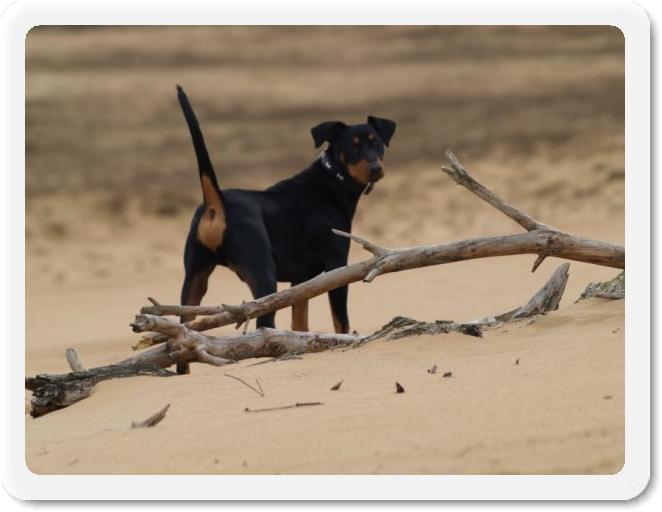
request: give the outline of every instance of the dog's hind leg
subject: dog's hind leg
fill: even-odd
[[[190,272],[187,271],[182,288],[181,295],[181,305],[191,305],[195,306],[199,305],[207,290],[208,280],[215,267],[215,263]],[[177,374],[188,374],[190,371],[188,363],[177,363]],[[187,322],[194,320],[196,315],[186,315],[180,317],[181,324]]]
[[[216,266],[215,256],[204,248],[200,247],[192,237],[189,237],[185,251],[184,264],[185,262],[185,277],[182,287],[180,301],[182,305],[199,305],[207,291],[209,278]],[[186,374],[190,371],[188,363],[177,364],[177,374]],[[181,324],[195,319],[195,315],[186,315],[180,317]]]
[[[261,222],[261,213],[257,210],[245,212],[240,222],[235,223],[233,229],[229,230],[226,238],[223,243],[224,255],[230,268],[249,286],[253,298],[258,299],[276,292],[277,286],[276,266],[273,260],[270,242],[266,231]],[[257,327],[275,327],[275,311],[257,318]]]

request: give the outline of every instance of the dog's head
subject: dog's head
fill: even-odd
[[[311,132],[317,148],[325,142],[329,142],[329,150],[335,162],[339,163],[350,177],[359,184],[364,186],[379,181],[384,175],[384,158],[385,146],[388,146],[396,128],[396,123],[390,120],[372,116],[368,116],[366,124],[348,125],[340,121],[330,121],[324,122],[312,128]]]

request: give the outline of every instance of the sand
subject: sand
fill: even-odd
[[[243,60],[265,36],[261,29],[222,35],[210,29],[170,29],[163,48],[157,31],[132,29],[35,32],[28,37],[28,125],[26,239],[26,374],[67,372],[64,349],[74,346],[88,368],[127,358],[137,337],[127,326],[149,295],[164,303],[177,303],[182,276],[181,249],[198,194],[192,152],[170,88],[150,91],[148,87],[187,77],[201,110],[219,108],[200,116],[222,161],[221,184],[260,188],[295,171],[315,156],[307,132],[312,120],[338,112],[383,112],[402,121],[392,145],[386,178],[360,203],[353,231],[386,246],[399,247],[518,232],[520,228],[438,171],[445,146],[450,146],[479,181],[545,223],[573,233],[622,244],[624,237],[622,86],[622,41],[611,29],[555,32],[545,31],[450,31],[439,46],[434,29],[414,41],[406,29],[389,33],[397,51],[377,55],[384,85],[374,96],[344,92],[321,109],[312,91],[301,87],[302,78],[335,87],[333,66],[322,78],[314,49],[296,49],[297,33],[279,38],[271,57],[256,63]],[[521,474],[616,473],[624,462],[624,301],[575,301],[589,282],[610,279],[617,270],[572,262],[567,289],[559,310],[544,317],[491,330],[479,339],[458,334],[412,337],[262,364],[250,359],[222,369],[194,364],[191,375],[173,378],[139,378],[102,382],[89,399],[39,418],[31,419],[26,391],[26,463],[38,474]],[[349,309],[352,328],[369,334],[398,314],[428,321],[439,319],[465,321],[509,310],[526,302],[562,261],[550,258],[532,275],[533,255],[455,263],[382,276],[370,284],[356,283],[350,287]],[[248,289],[229,270],[220,268],[213,274],[204,304],[237,303],[248,298]],[[311,329],[333,330],[326,296],[311,301]],[[221,77],[215,60],[234,56],[223,44],[216,54],[205,44],[210,36],[244,45]],[[170,403],[165,421],[150,429],[130,429],[131,422],[143,419]],[[254,413],[244,411],[310,401],[324,405]],[[342,44],[368,49],[369,39],[346,32]],[[263,398],[224,373],[263,384]],[[261,87],[249,78],[263,71],[275,85]],[[289,309],[277,313],[278,327],[289,327]],[[349,260],[358,262],[368,254],[353,246]],[[196,34],[188,48],[174,36]],[[285,130],[301,136],[291,142],[278,138]],[[347,57],[358,67],[368,50]],[[477,32],[491,45],[475,46]],[[457,119],[453,129],[436,119]],[[216,86],[200,89],[207,76]],[[290,61],[289,74],[276,64]],[[395,382],[401,383],[406,393],[395,393]],[[230,325],[213,332],[235,332]],[[356,76],[357,86],[371,82]],[[81,133],[90,149],[80,146]],[[426,372],[436,363],[438,374]]]

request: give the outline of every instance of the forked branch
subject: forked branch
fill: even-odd
[[[523,307],[505,314],[466,324],[449,321],[421,322],[409,318],[397,317],[369,336],[354,334],[334,334],[286,331],[262,328],[244,335],[216,337],[204,335],[173,320],[150,315],[138,315],[133,324],[135,329],[139,331],[150,329],[158,333],[167,333],[168,342],[113,365],[61,375],[39,375],[25,379],[25,388],[33,391],[31,416],[36,417],[70,405],[89,396],[97,383],[103,380],[143,375],[170,376],[175,374],[163,369],[177,363],[201,362],[217,366],[231,363],[235,360],[262,357],[278,357],[290,353],[315,352],[331,348],[347,346],[354,348],[368,342],[382,338],[394,340],[407,336],[456,332],[476,337],[482,336],[482,329],[496,323],[542,314],[556,308],[566,286],[568,263],[556,270],[546,285]],[[260,391],[236,376],[226,375],[240,381],[262,396],[264,392],[260,384],[256,379]],[[146,421],[158,420],[160,413]],[[164,415],[167,408],[161,411]]]
[[[310,280],[282,291],[236,306],[150,306],[141,308],[141,313],[157,315],[207,315],[186,324],[190,329],[200,331],[240,322],[291,306],[297,302],[309,299],[336,288],[358,281],[370,282],[379,275],[410,269],[480,258],[524,254],[537,255],[534,271],[546,257],[550,256],[622,269],[625,267],[625,252],[623,246],[607,242],[592,240],[567,233],[548,227],[503,201],[471,177],[449,151],[450,167],[443,168],[454,180],[483,199],[527,229],[526,233],[493,237],[484,237],[435,245],[398,249],[386,249],[355,235],[334,230],[337,235],[349,237],[374,255],[371,259],[329,271]],[[139,344],[138,348],[165,341],[164,335],[149,335]]]

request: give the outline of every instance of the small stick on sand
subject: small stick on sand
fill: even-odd
[[[264,397],[264,392],[260,382],[259,383],[259,379],[256,378],[256,383],[258,386],[260,390],[263,394]]]
[[[396,384],[396,393],[404,393],[405,391],[404,387],[400,384],[397,381]]]
[[[169,408],[171,404],[169,403],[162,409],[152,416],[141,422],[132,422],[130,428],[146,428],[153,427],[159,423],[164,419]]]
[[[256,378],[256,383],[257,383],[260,389],[258,389],[249,384],[242,379],[238,377],[228,374],[223,374],[227,377],[233,378],[234,379],[240,382],[261,396],[264,397],[265,395],[259,383]]]
[[[339,390],[343,382],[342,380],[340,381],[330,388],[330,390],[337,391],[335,390]]]
[[[288,409],[300,407],[312,406],[323,405],[323,402],[298,402],[291,405],[256,409],[251,409],[247,407],[243,410],[246,412],[250,412],[250,413],[271,411]]]

